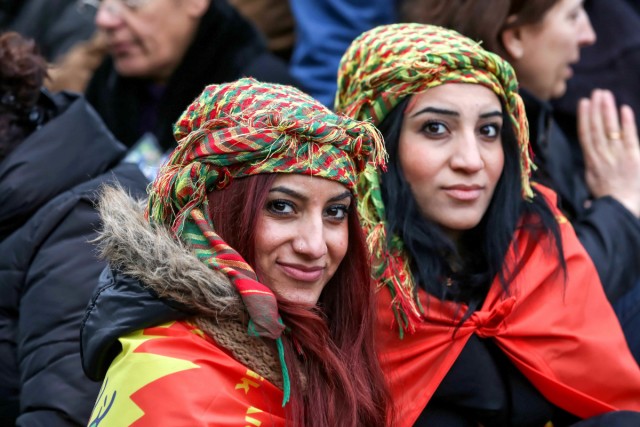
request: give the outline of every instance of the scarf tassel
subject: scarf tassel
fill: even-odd
[[[291,390],[289,374],[284,355],[284,348],[282,338],[280,335],[276,340],[277,349],[282,372],[283,380],[283,390],[284,394],[282,404],[283,407],[289,402]]]

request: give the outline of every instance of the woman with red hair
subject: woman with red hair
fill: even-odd
[[[105,274],[104,283],[90,306],[82,334],[85,370],[92,378],[105,379],[91,419],[91,425],[223,425],[385,426],[387,411],[387,392],[373,346],[373,292],[366,247],[355,209],[356,175],[368,164],[380,164],[384,155],[381,138],[372,125],[334,114],[307,95],[291,87],[260,83],[250,78],[232,83],[208,87],[186,110],[174,128],[178,146],[151,186],[147,215],[121,191],[108,190],[100,206],[106,227],[100,238],[103,252],[113,269]],[[148,292],[159,295],[182,312],[149,297]]]

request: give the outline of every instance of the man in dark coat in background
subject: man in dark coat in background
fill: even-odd
[[[250,76],[262,81],[294,85],[294,80],[289,76],[286,64],[269,52],[257,30],[224,0],[174,0],[123,1],[102,1],[97,12],[95,24],[106,33],[111,55],[96,72],[89,84],[86,95],[118,139],[132,147],[144,134],[153,134],[163,152],[175,146],[171,127],[186,106],[209,84],[232,81],[244,76]]]

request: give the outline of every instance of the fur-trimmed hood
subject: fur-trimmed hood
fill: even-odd
[[[109,262],[110,268],[103,275],[99,289],[89,306],[82,327],[81,335],[84,371],[93,380],[102,380],[111,362],[120,351],[118,338],[133,331],[174,320],[190,320],[220,345],[231,352],[236,359],[278,386],[283,384],[278,362],[270,345],[260,338],[249,336],[247,332],[247,318],[244,306],[236,289],[224,275],[208,268],[183,244],[173,237],[165,227],[150,225],[144,216],[144,202],[132,199],[122,188],[104,188],[98,205],[103,223],[103,229],[96,240],[101,256]]]
[[[103,223],[103,229],[97,240],[101,257],[107,260],[111,266],[126,275],[137,279],[162,298],[170,299],[180,304],[197,316],[237,318],[244,309],[239,294],[225,276],[210,269],[205,265],[183,244],[173,237],[167,229],[161,226],[153,226],[144,218],[144,202],[131,199],[122,188],[105,188],[99,203],[99,210]]]

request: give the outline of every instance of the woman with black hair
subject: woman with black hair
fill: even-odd
[[[530,145],[538,167],[532,172],[532,179],[552,189],[558,196],[558,207],[571,224],[594,264],[607,297],[617,315],[636,361],[640,361],[640,143],[631,98],[639,92],[613,75],[614,67],[607,62],[610,73],[592,72],[588,79],[594,89],[581,100],[575,98],[569,102],[571,108],[562,114],[550,104],[577,83],[578,59],[593,52],[596,36],[586,9],[601,3],[597,1],[567,0],[457,0],[446,2],[427,0],[407,0],[403,5],[403,19],[413,22],[438,25],[452,29],[482,44],[483,48],[499,55],[513,66],[519,81],[519,91],[524,103],[530,131]],[[606,1],[600,6],[608,11],[598,17],[615,28],[614,38],[625,39],[624,54],[632,52],[632,41],[625,34],[637,34],[637,26],[610,17],[611,12],[621,14],[614,2]],[[606,61],[619,50],[605,32],[598,32],[598,44],[608,51],[607,55],[597,54],[600,61]],[[627,96],[596,88],[596,84],[605,80],[623,88]],[[633,64],[619,59],[614,62],[633,78]],[[633,12],[625,12],[631,20],[635,17]],[[567,111],[575,118],[567,122]],[[615,99],[622,101],[619,109]]]
[[[594,267],[567,220],[556,207],[556,195],[544,186],[530,184],[531,163],[527,122],[515,75],[508,63],[452,30],[418,24],[400,24],[375,28],[356,39],[341,60],[335,109],[355,118],[371,120],[382,131],[389,154],[387,171],[366,170],[360,181],[359,209],[374,258],[374,275],[378,282],[379,324],[377,328],[382,365],[391,384],[396,416],[393,425],[497,426],[621,425],[638,422],[638,414],[623,410],[640,410],[640,371],[628,349],[617,319],[606,299]]]

